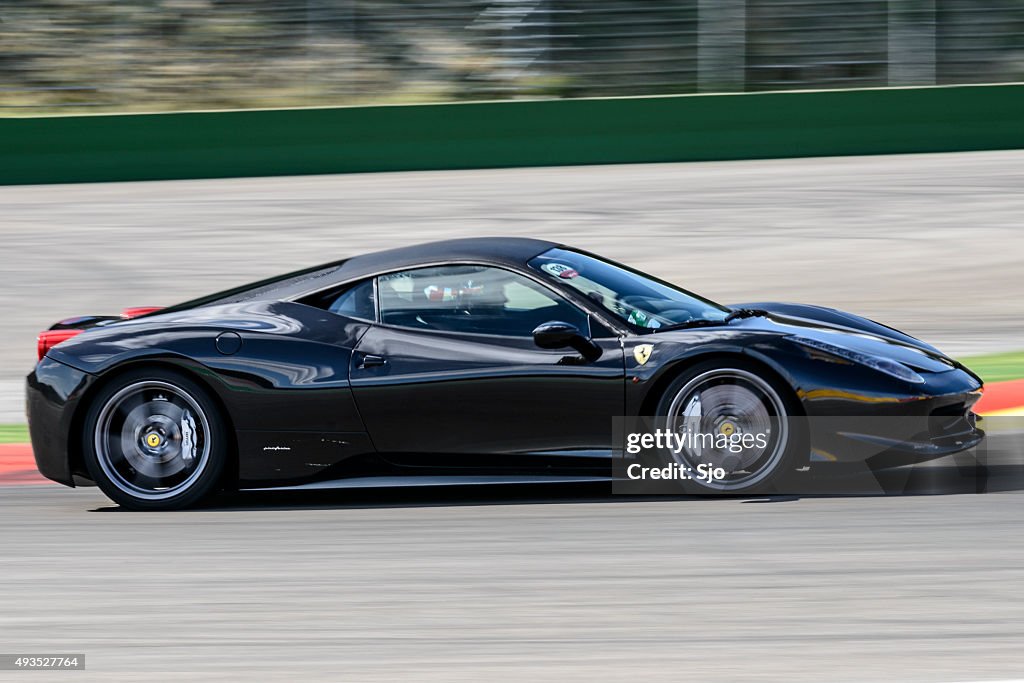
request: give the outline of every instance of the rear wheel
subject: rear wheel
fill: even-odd
[[[695,476],[684,484],[696,492],[738,493],[756,491],[774,491],[779,483],[807,458],[806,435],[801,423],[796,421],[799,409],[791,390],[753,365],[738,359],[734,361],[708,361],[689,368],[673,381],[660,400],[657,412],[661,426],[677,434],[692,436],[681,441],[682,447],[667,455]],[[725,474],[721,479],[696,475],[712,470]],[[743,447],[721,447],[723,443],[743,444]]]
[[[216,489],[226,460],[226,432],[216,406],[204,388],[180,373],[154,369],[133,371],[121,376],[99,393],[86,416],[83,438],[85,464],[93,480],[112,500],[125,507],[142,510],[161,510],[178,509],[196,504]]]

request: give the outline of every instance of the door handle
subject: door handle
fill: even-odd
[[[375,367],[381,367],[386,364],[386,360],[384,357],[377,355],[362,354],[357,366],[358,369],[365,369]]]

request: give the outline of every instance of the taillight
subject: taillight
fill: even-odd
[[[162,307],[157,307],[150,306],[146,307],[132,307],[123,309],[120,314],[121,318],[125,319],[129,319],[142,316],[151,313],[162,310]]]
[[[62,330],[49,330],[41,332],[37,338],[37,349],[38,359],[41,360],[51,348],[81,333],[84,330],[70,329],[64,329]]]

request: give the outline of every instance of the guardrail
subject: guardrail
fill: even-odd
[[[105,115],[0,119],[0,184],[112,181],[613,163],[665,162],[1024,148],[1024,84],[790,92],[365,107]]]

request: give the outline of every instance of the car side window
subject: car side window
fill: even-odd
[[[356,319],[371,321],[376,321],[376,304],[373,277],[365,280],[323,293],[317,293],[299,302],[326,310],[338,315]]]
[[[524,276],[501,268],[473,265],[459,265],[421,268],[384,275],[378,278],[381,320],[385,324],[426,330],[521,337],[529,337],[538,325],[554,320],[572,323],[586,332],[589,328],[586,314],[545,287]]]

